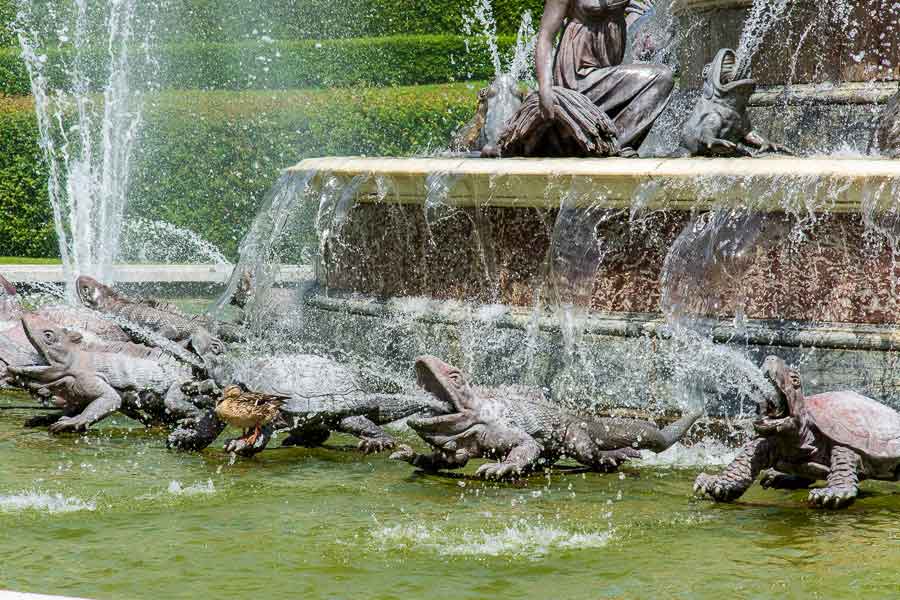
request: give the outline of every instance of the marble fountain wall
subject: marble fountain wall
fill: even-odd
[[[896,294],[897,256],[889,241],[893,221],[887,220],[900,177],[900,162],[876,159],[520,159],[403,159],[328,158],[305,160],[292,170],[311,181],[307,197],[323,199],[322,188],[343,189],[340,223],[319,223],[320,232],[327,229],[317,269],[317,288],[306,297],[303,322],[309,336],[334,347],[377,357],[402,370],[417,353],[437,353],[467,368],[480,383],[529,382],[601,407],[666,408],[677,398],[673,387],[686,362],[725,382],[743,377],[720,352],[723,347],[735,348],[757,364],[771,352],[802,366],[809,392],[850,387],[867,392],[900,408],[897,379],[900,309]],[[753,244],[740,272],[711,272],[698,283],[705,310],[690,322],[692,330],[716,344],[692,345],[678,339],[662,311],[665,264],[680,233],[709,211],[761,214],[784,224],[783,235],[768,243]],[[555,239],[568,233],[553,231],[561,204],[603,212],[595,233],[603,254],[587,285],[565,290],[562,298],[550,283],[548,253]],[[725,390],[716,410],[731,413],[746,410],[737,394]],[[559,306],[566,302],[573,305],[564,315]]]
[[[751,32],[766,28],[769,21],[778,21],[762,35],[753,55],[752,74],[758,83],[757,91],[751,99],[749,113],[755,127],[772,139],[783,140],[799,151],[829,152],[845,150],[866,152],[882,106],[898,89],[900,78],[900,6],[892,0],[773,0],[754,3],[750,0],[680,0],[672,5],[686,41],[677,48],[681,89],[696,92],[681,92],[674,105],[689,105],[701,86],[703,68],[721,47],[736,48],[742,39],[752,40]],[[668,114],[669,120],[678,121],[678,111]],[[754,20],[752,13],[755,9],[763,17]],[[768,18],[773,11],[778,13],[779,19]]]

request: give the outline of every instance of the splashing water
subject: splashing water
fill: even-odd
[[[521,520],[499,531],[450,531],[439,526],[416,524],[404,524],[381,527],[373,531],[372,536],[375,543],[384,550],[405,550],[424,551],[445,556],[503,556],[536,560],[549,554],[569,550],[602,548],[607,546],[614,537],[614,531],[592,532],[568,531],[557,526],[531,523]]]
[[[19,0],[15,28],[29,75],[36,109],[41,148],[49,170],[48,191],[66,277],[69,282],[78,274],[89,274],[105,281],[112,281],[112,263],[118,258],[124,211],[129,198],[131,161],[142,125],[142,92],[132,86],[131,74],[142,62],[146,73],[152,73],[155,61],[150,54],[152,27],[137,21],[138,0],[110,0],[106,6],[106,53],[96,53],[96,42],[88,32],[96,17],[96,7],[85,0],[76,0],[73,5],[38,5],[26,0]],[[102,101],[98,102],[94,93],[98,88],[103,90]],[[64,72],[63,83],[56,84],[56,77]],[[136,46],[144,49],[144,54],[135,52]],[[143,39],[137,40],[141,28]]]
[[[58,493],[53,494],[36,491],[29,491],[8,495],[0,495],[0,512],[10,512],[31,511],[44,512],[53,514],[96,510],[96,503],[88,502],[75,497],[68,497]]]
[[[217,247],[194,232],[163,221],[133,218],[124,223],[119,254],[120,260],[135,262],[155,262],[168,263],[229,265],[230,263]]]

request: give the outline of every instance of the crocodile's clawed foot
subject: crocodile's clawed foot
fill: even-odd
[[[389,457],[390,460],[395,460],[405,462],[412,464],[417,453],[408,445],[399,445],[396,450]]]
[[[358,449],[365,454],[370,454],[377,453],[388,450],[394,449],[397,445],[394,439],[389,437],[362,437],[358,445]]]
[[[743,491],[729,481],[722,478],[702,473],[695,479],[694,493],[708,496],[716,502],[729,502],[741,496]]]
[[[824,508],[837,509],[845,508],[854,502],[858,494],[858,489],[853,486],[831,486],[823,488],[812,489],[809,494],[808,501],[810,504]]]
[[[57,434],[67,432],[75,432],[86,431],[90,425],[90,422],[78,416],[74,417],[61,417],[49,427],[50,433]]]
[[[616,471],[622,464],[632,459],[641,458],[641,452],[632,448],[623,448],[615,450],[602,452],[594,466],[598,470],[606,472]]]
[[[479,467],[476,472],[476,476],[488,480],[498,480],[518,477],[522,472],[521,466],[515,463],[507,462],[500,462],[498,463],[488,463]]]

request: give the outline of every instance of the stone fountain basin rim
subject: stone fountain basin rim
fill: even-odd
[[[753,345],[859,351],[894,351],[900,348],[900,333],[895,326],[850,323],[800,322],[748,319],[743,329],[737,329],[732,319],[703,318],[697,322],[718,343],[745,343]],[[402,315],[419,322],[455,326],[467,321],[478,321],[476,305],[463,301],[451,301],[432,299],[417,303],[419,310],[407,311],[402,298],[379,299],[361,294],[346,294],[331,289],[328,296],[314,293],[305,298],[306,305],[321,310],[377,319],[394,319]],[[669,327],[662,315],[650,313],[620,313],[589,311],[585,317],[584,330],[588,336],[629,338],[647,336],[665,339],[670,336]],[[502,314],[486,321],[501,329],[512,329],[526,331],[533,326],[534,315],[532,308],[507,306]],[[542,315],[537,322],[541,331],[559,334],[559,321],[551,315]]]
[[[425,204],[426,182],[430,176],[444,175],[453,180],[448,196],[440,200],[456,207],[477,206],[559,208],[561,192],[572,189],[580,193],[576,203],[595,205],[604,204],[611,208],[629,208],[640,193],[644,198],[643,207],[657,209],[691,210],[719,205],[740,206],[753,210],[778,211],[795,208],[820,212],[858,212],[865,199],[873,190],[900,185],[900,160],[876,158],[795,157],[774,156],[759,158],[644,158],[556,159],[534,158],[479,159],[459,157],[421,158],[351,157],[327,157],[306,159],[286,171],[296,173],[315,172],[314,180],[331,176],[348,179],[359,176],[368,176],[368,181],[360,186],[356,201],[404,204]],[[379,195],[378,179],[390,182],[389,193]],[[881,194],[887,202],[892,194]]]

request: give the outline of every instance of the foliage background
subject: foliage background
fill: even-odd
[[[266,0],[156,0],[158,73],[136,73],[135,82],[154,81],[148,93],[143,132],[134,166],[130,215],[170,222],[198,233],[232,258],[262,198],[283,169],[306,157],[328,155],[409,155],[446,146],[452,132],[472,115],[477,90],[494,72],[483,39],[467,34],[464,15],[470,15],[474,0]],[[58,254],[46,188],[46,170],[40,151],[28,77],[11,28],[0,26],[0,211],[0,256],[52,257]],[[543,0],[492,0],[503,50],[512,44],[524,9],[540,15]],[[61,82],[71,58],[65,49],[46,49],[50,81]],[[0,0],[0,25],[11,22],[16,12],[14,0]],[[105,74],[97,70],[91,79],[102,83]],[[97,47],[98,59],[106,51]]]

